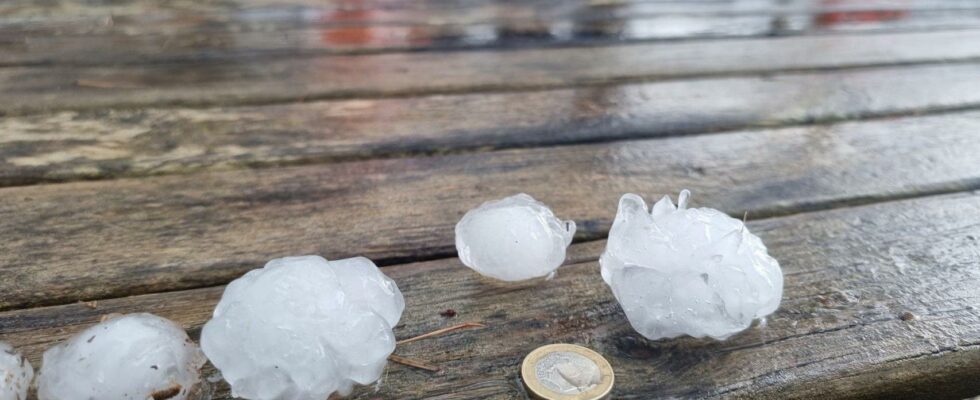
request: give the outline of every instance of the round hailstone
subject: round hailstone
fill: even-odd
[[[324,400],[336,391],[342,395],[349,394],[354,383],[369,384],[379,378],[396,344],[392,329],[397,323],[404,308],[404,299],[396,284],[386,276],[367,258],[359,257],[330,262],[317,255],[276,259],[232,282],[227,286],[211,320],[203,328],[201,342],[204,352],[231,385],[234,396],[255,400],[289,399],[294,400]]]
[[[617,215],[610,232],[606,249],[600,259],[602,277],[611,288],[633,327],[648,339],[670,338],[684,335],[724,339],[749,327],[754,319],[764,317],[777,309],[782,295],[783,277],[778,262],[768,255],[766,247],[759,238],[748,231],[742,221],[710,208],[686,209],[689,191],[680,192],[678,207],[666,196],[654,205],[649,213],[642,198],[634,194],[626,194],[621,198]]]
[[[26,400],[28,390],[34,375],[34,370],[28,361],[20,354],[13,349],[8,343],[0,342],[0,400]]]
[[[547,206],[528,195],[522,193],[499,200],[486,202],[477,208],[467,212],[455,227],[455,242],[459,257],[464,264],[483,275],[505,281],[518,281],[541,277],[553,277],[556,269],[564,262],[567,248],[575,232],[575,222],[558,220]]]
[[[172,321],[148,313],[138,313],[117,317],[91,327],[45,352],[38,380],[38,395],[40,400],[77,400],[98,399],[143,400],[157,398],[173,400],[185,400],[200,382],[200,370],[206,360],[197,345],[193,343],[182,328]]]

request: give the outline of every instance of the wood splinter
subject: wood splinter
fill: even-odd
[[[404,365],[425,370],[432,372],[436,372],[440,371],[440,368],[427,364],[423,362],[392,354],[393,355],[389,355],[388,360]]]

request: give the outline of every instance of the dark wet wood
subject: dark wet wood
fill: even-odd
[[[767,243],[771,254],[780,260],[787,280],[782,305],[764,327],[754,327],[723,342],[685,338],[648,342],[632,330],[599,275],[595,260],[605,244],[600,241],[572,246],[578,264],[564,266],[553,281],[506,285],[484,280],[451,258],[384,269],[405,293],[407,308],[395,332],[399,338],[409,337],[463,321],[483,321],[487,328],[463,331],[398,347],[395,353],[439,366],[442,372],[432,373],[390,363],[381,385],[358,388],[352,399],[450,398],[522,399],[517,367],[525,354],[537,346],[558,342],[577,343],[595,349],[609,359],[617,374],[614,395],[616,399],[695,398],[809,399],[814,398],[886,398],[893,399],[960,398],[980,393],[980,309],[978,250],[980,239],[980,195],[971,193],[886,203],[749,222],[749,228]],[[0,340],[11,341],[37,365],[42,350],[95,322],[106,313],[149,311],[180,322],[196,337],[223,290],[219,287],[100,301],[94,308],[81,304],[0,313]],[[215,399],[229,399],[224,383],[218,384]],[[438,314],[449,307],[459,314],[450,320]]]
[[[876,35],[842,35],[751,40],[726,40],[491,52],[418,53],[276,59],[257,63],[209,63],[79,67],[32,67],[0,68],[0,113],[15,114],[70,109],[90,109],[111,106],[190,105],[278,102],[357,96],[381,96],[489,90],[520,90],[645,79],[656,79],[725,74],[757,74],[781,71],[974,60],[980,57],[980,30]]]
[[[558,215],[578,221],[580,239],[602,237],[614,213],[618,197],[625,192],[658,195],[689,187],[701,202],[740,216],[745,210],[754,216],[773,215],[870,201],[976,188],[980,182],[980,141],[975,139],[980,121],[976,113],[673,138],[429,157],[363,161],[284,168],[6,188],[0,190],[0,229],[9,239],[0,243],[0,264],[5,278],[0,283],[0,309],[221,284],[275,256],[316,253],[332,258],[364,255],[384,264],[452,255],[452,227],[464,211],[482,202],[524,191],[550,205]]]
[[[697,133],[754,126],[765,126],[956,109],[980,106],[980,64],[877,68],[833,72],[780,74],[764,78],[720,78],[513,93],[448,95],[417,98],[338,100],[296,104],[246,107],[74,111],[0,119],[0,185],[18,185],[45,182],[191,172],[196,170],[285,165],[405,155],[419,155],[476,149],[520,147]]]
[[[882,17],[869,21],[844,13],[772,13],[737,15],[671,15],[576,19],[519,19],[461,24],[431,23],[416,24],[352,25],[346,20],[335,22],[329,13],[311,21],[309,15],[297,13],[294,21],[228,20],[224,14],[217,18],[187,17],[174,20],[164,19],[114,17],[67,25],[39,26],[28,23],[0,28],[0,67],[38,64],[109,65],[125,63],[207,60],[251,60],[271,57],[429,50],[573,46],[672,39],[751,37],[852,32],[883,32],[909,30],[929,30],[980,27],[980,3],[975,10],[906,11],[880,11]]]

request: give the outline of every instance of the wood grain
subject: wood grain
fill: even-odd
[[[190,172],[203,169],[226,169],[347,160],[407,154],[430,154],[472,149],[505,148],[676,135],[742,128],[980,107],[980,64],[961,65],[876,68],[863,70],[783,74],[762,78],[720,78],[511,93],[448,95],[414,98],[338,100],[297,104],[241,107],[72,111],[0,119],[0,186]]]
[[[768,244],[771,254],[780,260],[787,281],[781,307],[763,327],[756,326],[723,342],[687,338],[647,341],[632,330],[599,274],[595,259],[605,246],[602,241],[573,245],[574,262],[561,268],[555,280],[506,285],[482,279],[453,258],[384,268],[405,294],[407,309],[395,331],[400,339],[463,321],[482,321],[488,328],[459,332],[398,347],[395,353],[439,366],[442,372],[431,373],[389,363],[381,385],[359,388],[352,399],[458,399],[467,398],[522,399],[517,372],[522,357],[539,345],[563,342],[591,347],[608,358],[616,372],[615,399],[696,398],[808,399],[813,398],[888,399],[961,398],[980,393],[980,293],[975,290],[980,281],[980,194],[970,193],[926,198],[818,212],[751,222],[748,227]],[[9,341],[24,352],[37,367],[42,350],[92,324],[104,313],[149,311],[180,322],[196,337],[223,288],[210,288],[100,301],[94,309],[81,304],[0,313],[0,340]],[[216,399],[230,398],[222,382],[216,386]],[[457,311],[458,317],[449,320],[438,314],[449,307]]]
[[[980,30],[875,35],[844,35],[643,44],[582,48],[531,49],[497,52],[408,53],[276,59],[260,63],[208,63],[82,67],[32,67],[0,68],[0,114],[18,114],[67,109],[89,109],[113,106],[194,105],[277,102],[358,96],[382,96],[443,93],[482,90],[521,90],[645,79],[659,79],[724,74],[759,74],[781,71],[973,60],[980,56]]]
[[[453,253],[452,227],[463,213],[481,202],[524,191],[550,205],[560,217],[577,220],[579,240],[604,235],[619,196],[626,191],[658,195],[689,187],[701,202],[740,216],[746,211],[757,217],[885,199],[978,187],[980,180],[977,112],[926,117],[725,134],[416,158],[359,161],[323,165],[34,186],[0,189],[0,229],[7,239],[0,244],[0,309],[222,284],[268,259],[289,254],[317,253],[333,258],[363,255],[384,264],[446,256]]]
[[[198,60],[234,60],[254,62],[264,58],[432,50],[575,46],[673,39],[755,37],[852,32],[883,32],[980,28],[980,8],[972,10],[882,11],[882,18],[871,23],[845,13],[772,13],[737,15],[664,15],[577,19],[510,18],[496,21],[448,25],[442,21],[432,24],[351,25],[346,19],[347,11],[339,17],[323,15],[311,21],[309,15],[300,12],[291,20],[268,22],[251,18],[239,20],[222,15],[215,18],[187,17],[174,20],[148,18],[142,25],[122,17],[107,18],[87,23],[61,24],[26,23],[21,26],[0,27],[0,66],[61,64],[82,65],[110,65],[151,62],[188,62]]]

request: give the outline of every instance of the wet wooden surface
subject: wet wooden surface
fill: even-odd
[[[176,1],[11,0],[0,4],[0,268],[0,338],[23,350],[38,368],[42,350],[113,312],[153,312],[180,322],[195,338],[227,282],[277,256],[318,253],[330,259],[364,254],[379,263],[404,291],[408,306],[395,334],[404,338],[466,320],[488,326],[402,346],[395,353],[442,367],[438,374],[390,364],[381,385],[358,389],[354,398],[523,399],[516,365],[533,347],[562,341],[587,345],[608,356],[617,372],[616,398],[966,398],[980,393],[980,144],[980,3],[959,0],[869,1],[668,0],[540,2],[426,0],[417,2],[280,0]],[[596,270],[618,196],[631,191],[652,198],[684,188],[694,191],[694,203],[748,218],[785,270],[787,286],[781,309],[766,322],[724,342],[688,339],[646,341],[632,330]],[[507,286],[482,279],[456,261],[451,228],[463,213],[483,201],[525,191],[580,225],[569,259],[555,280]],[[229,399],[227,387],[217,382],[215,399]],[[449,307],[459,312],[454,319],[438,315]]]
[[[634,44],[579,48],[523,49],[509,51],[393,53],[352,56],[277,57],[242,63],[217,61],[213,62],[93,66],[55,65],[0,68],[0,90],[7,95],[0,98],[0,114],[15,115],[57,110],[114,107],[238,104],[302,101],[330,98],[396,96],[483,91],[511,91],[615,83],[625,81],[740,74],[765,75],[782,71],[852,68],[896,64],[916,64],[940,62],[969,62],[980,58],[980,29],[867,35],[861,34]]]
[[[395,353],[442,367],[436,374],[390,363],[381,386],[360,388],[352,398],[521,399],[518,374],[521,358],[542,343],[568,342],[590,346],[607,357],[618,375],[614,398],[961,398],[978,392],[975,379],[980,370],[980,310],[976,306],[980,271],[976,266],[980,236],[980,193],[965,193],[817,212],[751,222],[748,227],[762,238],[781,261],[787,279],[782,306],[762,327],[755,327],[724,342],[685,338],[649,342],[632,330],[599,274],[596,260],[605,244],[601,240],[572,245],[572,258],[553,281],[504,285],[483,279],[462,266],[455,258],[386,267],[385,271],[399,283],[408,304],[401,323],[394,329],[397,337],[406,338],[461,321],[482,321],[488,328],[456,332],[436,340],[420,341],[399,347]],[[35,363],[43,349],[92,323],[105,313],[146,310],[182,323],[195,338],[221,295],[222,286],[100,301],[93,308],[80,303],[0,314],[0,326],[7,340],[27,352]],[[227,398],[227,387],[222,383],[215,386],[217,398]],[[439,316],[447,307],[458,311],[454,319]],[[931,241],[917,240],[922,236],[934,237]]]
[[[980,63],[892,67],[810,73],[784,73],[763,77],[710,78],[505,93],[479,93],[402,98],[351,99],[257,106],[193,108],[147,108],[56,112],[0,119],[1,142],[10,145],[0,147],[0,185],[169,174],[263,166],[302,164],[431,153],[443,153],[682,135],[746,128],[885,117],[912,113],[952,111],[980,105]]]
[[[412,157],[145,178],[16,187],[0,190],[3,217],[0,230],[23,240],[8,241],[0,256],[7,278],[0,285],[5,294],[0,309],[222,284],[269,259],[294,253],[328,254],[335,258],[363,255],[382,263],[453,256],[453,226],[466,210],[485,201],[523,191],[550,205],[558,215],[576,220],[580,238],[597,238],[604,234],[614,215],[618,197],[626,192],[667,194],[675,188],[690,188],[700,201],[736,215],[768,216],[897,196],[904,197],[969,188],[980,181],[980,113],[958,114],[649,140],[548,147],[418,158]],[[43,245],[44,238],[58,238],[58,245]]]

